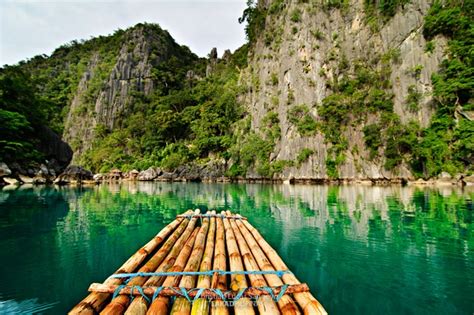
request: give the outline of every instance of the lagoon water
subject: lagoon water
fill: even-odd
[[[230,209],[247,217],[277,251],[300,280],[309,284],[314,294],[331,314],[474,314],[474,190],[450,187],[440,188],[342,186],[305,186],[242,184],[125,183],[84,188],[25,187],[2,189],[0,193],[0,314],[31,313],[64,314],[85,296],[90,282],[101,282],[178,214],[189,208],[212,209]]]

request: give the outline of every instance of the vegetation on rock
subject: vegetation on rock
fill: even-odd
[[[449,0],[444,2],[436,1],[432,6],[425,19],[423,33],[426,38],[431,39],[438,35],[443,35],[449,38],[449,51],[448,58],[443,61],[439,73],[432,77],[436,110],[429,127],[422,131],[420,142],[415,151],[412,166],[415,173],[420,176],[429,177],[436,175],[443,171],[454,174],[458,172],[471,172],[474,161],[474,121],[466,118],[460,112],[474,110],[472,95],[474,88],[474,61],[472,57],[472,48],[474,44],[473,22],[474,16],[474,3],[470,1]]]
[[[448,52],[439,72],[432,76],[435,115],[426,129],[414,121],[404,121],[395,113],[392,67],[400,62],[400,49],[392,48],[367,58],[356,59],[340,51],[343,33],[338,30],[325,34],[322,29],[311,26],[310,37],[322,45],[331,45],[319,73],[326,86],[324,98],[310,106],[300,103],[298,86],[287,82],[279,69],[270,69],[267,77],[260,77],[255,64],[247,64],[248,57],[261,62],[275,58],[271,53],[253,55],[257,42],[261,40],[267,50],[277,51],[286,37],[302,33],[308,13],[306,0],[295,6],[284,0],[272,0],[266,8],[263,2],[250,0],[239,21],[244,24],[248,43],[226,57],[219,59],[211,54],[208,59],[196,57],[187,47],[176,44],[168,33],[155,24],[140,24],[135,27],[85,41],[74,41],[55,50],[51,56],[38,56],[14,66],[4,66],[0,71],[0,161],[26,163],[37,162],[44,158],[38,147],[41,138],[37,131],[39,126],[46,125],[59,134],[64,134],[69,117],[75,117],[74,123],[93,120],[92,141],[87,147],[79,137],[72,139],[70,145],[79,153],[78,162],[95,172],[105,172],[115,167],[124,171],[159,166],[169,171],[189,162],[205,163],[214,158],[229,166],[228,176],[258,176],[271,177],[289,167],[299,167],[315,153],[312,149],[304,148],[294,154],[293,161],[277,159],[275,152],[284,132],[295,129],[298,137],[314,137],[318,132],[323,135],[327,145],[326,174],[336,179],[349,151],[395,172],[398,166],[409,166],[414,176],[429,178],[446,171],[450,173],[471,172],[474,161],[474,124],[469,115],[473,110],[474,71],[472,53],[474,42],[472,27],[474,4],[470,1],[448,0],[434,3],[425,18],[423,36],[427,40],[424,54],[432,54],[438,50],[436,36],[448,38]],[[130,86],[112,123],[102,119],[96,109],[98,102],[110,88],[109,83],[116,79],[119,61],[124,55],[133,67],[150,67],[150,71],[129,79]],[[410,1],[404,0],[371,1],[364,0],[366,22],[377,27],[391,18]],[[245,94],[280,89],[287,83],[287,94],[269,93],[264,113],[253,120],[244,105]],[[418,90],[421,85],[411,84],[405,92],[404,111],[421,114],[426,89]],[[288,55],[300,56],[304,75],[311,75],[311,56],[306,47],[290,47]],[[318,7],[329,10],[348,10],[348,0],[331,0]],[[407,70],[413,80],[418,80],[426,70],[421,63]],[[349,143],[351,133],[361,133],[366,150],[359,151],[357,144]],[[267,18],[276,21],[279,14],[284,14],[287,24],[286,35],[283,25],[266,25]],[[316,79],[307,77],[311,89],[317,85]],[[146,46],[146,58],[136,52]],[[151,81],[149,90],[142,87],[145,80]],[[137,37],[143,36],[141,46],[137,44]],[[282,122],[289,121],[289,126],[282,128]]]

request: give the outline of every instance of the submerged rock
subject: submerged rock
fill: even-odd
[[[14,162],[10,164],[9,163],[9,167],[11,171],[11,174],[27,174],[27,172],[23,169],[19,163],[15,162]]]
[[[29,177],[32,177],[32,183],[39,184],[43,184],[52,183],[54,179],[56,176],[56,171],[53,169],[49,169],[47,165],[45,164],[41,164],[40,163],[39,168],[33,170],[33,176],[29,175],[32,173],[29,169],[27,173]]]
[[[46,161],[46,165],[49,171],[50,175],[55,176],[63,171],[65,167],[56,160],[55,159],[51,159],[51,160]]]
[[[175,173],[167,172],[163,172],[160,176],[156,178],[156,180],[161,181],[174,181],[177,177]]]
[[[198,165],[194,164],[186,164],[188,165],[183,165],[178,167],[173,173],[178,180],[182,181],[200,181],[201,179],[201,171],[203,166]]]
[[[41,176],[40,176],[36,176],[32,179],[34,184],[46,184],[51,182],[46,178]]]
[[[105,175],[101,173],[98,173],[93,175],[93,180],[97,181],[101,181],[106,179],[106,176]]]
[[[162,172],[161,169],[151,167],[146,170],[139,173],[137,177],[138,180],[143,181],[149,181],[153,180],[163,173]]]
[[[87,180],[93,180],[93,174],[91,171],[87,170],[80,166],[71,165],[66,168],[63,173],[58,176],[55,180],[54,183],[59,184],[66,184],[72,182],[81,182]]]
[[[12,173],[10,169],[7,165],[6,163],[1,162],[0,165],[0,177],[12,175],[10,174]]]
[[[18,180],[18,179],[10,177],[3,177],[3,180],[9,185],[18,185],[22,183]]]
[[[49,171],[46,165],[41,163],[40,168],[36,175],[39,176],[50,176]]]
[[[30,184],[34,182],[34,179],[30,177],[22,175],[19,175],[19,179],[22,180],[20,181],[26,184]]]

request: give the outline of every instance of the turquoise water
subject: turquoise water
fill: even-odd
[[[433,188],[342,186],[237,185],[229,184],[139,183],[138,184],[106,185],[88,188],[36,188],[2,189],[0,195],[0,313],[28,313],[63,314],[83,298],[90,283],[102,281],[179,213],[188,208],[215,209],[229,209],[247,216],[279,253],[300,280],[309,284],[314,294],[331,314],[474,314],[474,191],[455,188]]]

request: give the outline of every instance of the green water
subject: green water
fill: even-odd
[[[83,188],[36,188],[4,189],[0,193],[0,314],[27,313],[63,314],[85,296],[89,283],[102,281],[180,212],[187,208],[220,209],[229,208],[248,217],[251,222],[275,248],[300,280],[309,284],[315,295],[331,314],[473,314],[474,310],[474,192],[457,188],[417,189],[408,187],[318,186],[141,183]]]

